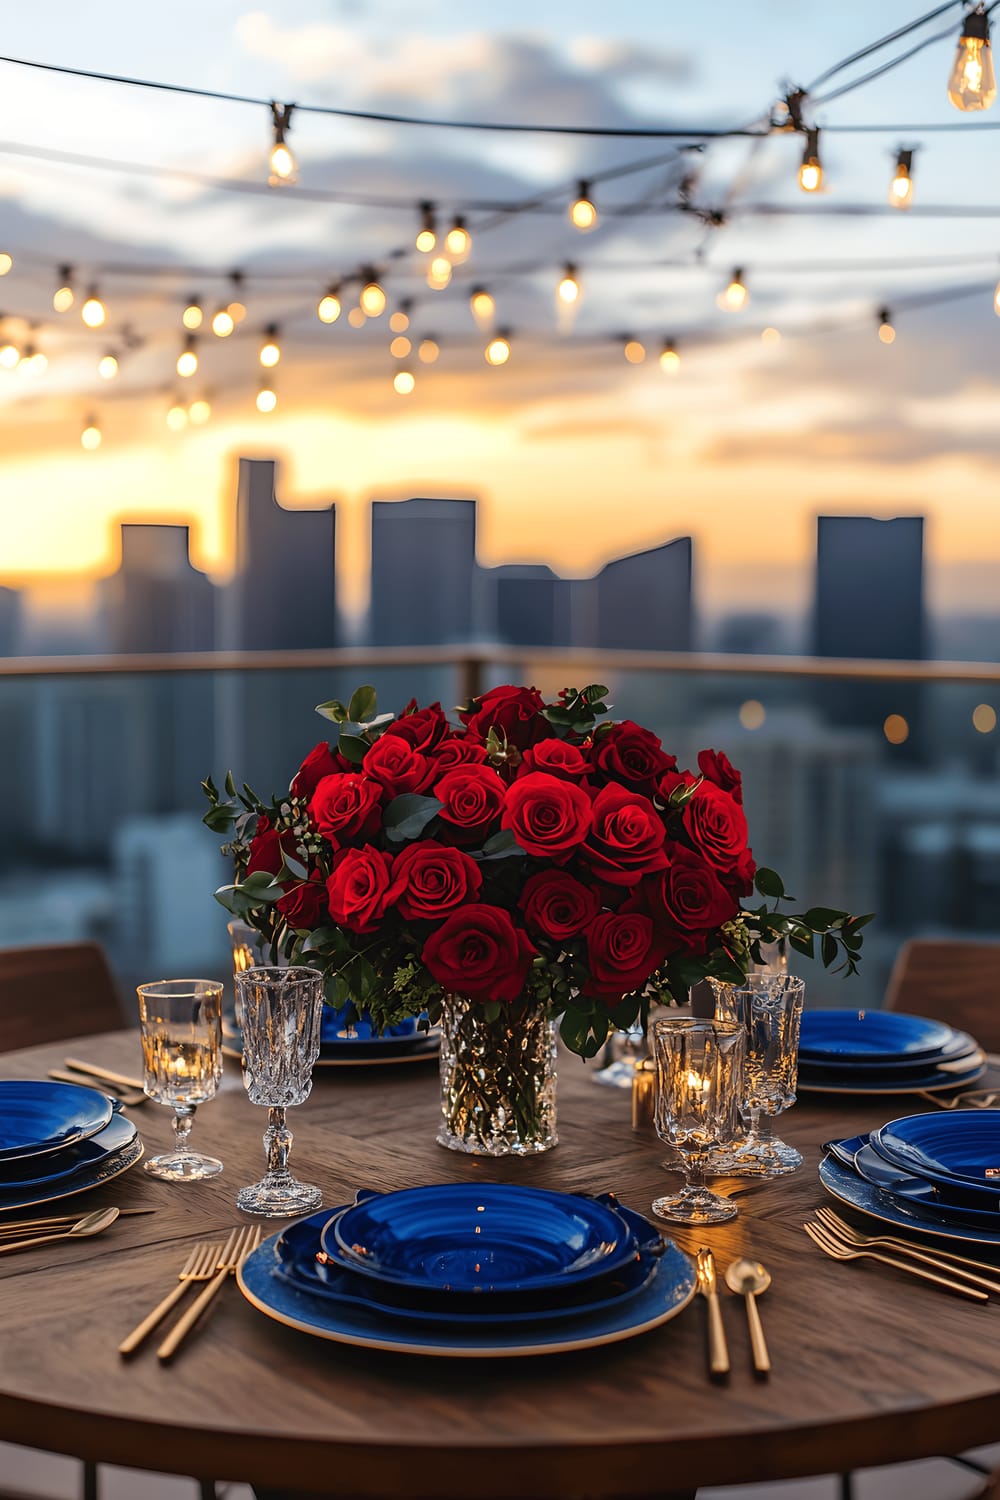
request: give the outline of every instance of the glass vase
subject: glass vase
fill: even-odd
[[[542,1152],[556,1145],[556,1022],[536,1009],[503,1004],[499,1018],[487,1020],[482,1002],[449,995],[442,1005],[440,1062],[442,1119],[436,1142],[448,1149],[486,1156],[527,1155]]]

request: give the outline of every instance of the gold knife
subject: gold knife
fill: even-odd
[[[717,1289],[714,1258],[710,1249],[702,1246],[697,1253],[696,1265],[699,1293],[706,1298],[708,1313],[708,1333],[709,1369],[712,1377],[718,1379],[727,1376],[730,1371],[730,1360]]]
[[[144,1085],[142,1080],[127,1076],[78,1059],[65,1058],[65,1067],[73,1071],[87,1074],[92,1077],[127,1088],[143,1091]]]

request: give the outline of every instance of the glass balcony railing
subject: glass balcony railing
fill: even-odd
[[[166,973],[228,973],[226,915],[210,894],[230,877],[216,838],[202,826],[199,782],[210,772],[218,783],[229,768],[263,795],[284,788],[305,753],[326,734],[313,706],[370,681],[383,709],[400,710],[410,697],[451,706],[503,680],[533,683],[548,696],[566,684],[606,683],[615,718],[631,718],[656,730],[681,764],[694,766],[700,747],[723,748],[744,773],[746,807],[756,859],[781,871],[788,889],[805,902],[879,913],[866,941],[865,974],[847,990],[817,967],[804,969],[814,999],[876,1004],[901,941],[916,935],[1000,937],[999,668],[988,664],[838,662],[814,659],[420,647],[235,655],[0,660],[0,707],[5,835],[0,844],[0,945],[93,937],[105,944],[125,985]]]

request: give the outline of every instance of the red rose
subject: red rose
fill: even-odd
[[[381,789],[377,782],[370,780],[359,773],[352,772],[323,778],[317,787],[309,807],[310,816],[321,833],[335,844],[356,837],[370,837],[378,827],[380,819]]]
[[[523,990],[527,973],[536,951],[522,928],[516,927],[507,910],[489,905],[473,903],[463,906],[451,914],[423,945],[422,958],[430,973],[447,992],[476,1000],[515,1001]]]
[[[484,746],[479,742],[462,735],[448,737],[436,747],[433,753],[434,768],[438,776],[461,765],[484,764],[486,760],[486,752]]]
[[[512,831],[519,846],[529,854],[552,858],[557,864],[564,863],[587,836],[592,822],[590,796],[575,783],[543,772],[533,772],[516,780],[508,790],[502,826]]]
[[[740,896],[748,896],[752,894],[754,889],[754,878],[757,867],[751,850],[747,848],[742,853],[732,871],[728,872],[724,877],[727,884],[732,886]]]
[[[566,741],[555,738],[547,738],[526,749],[517,773],[519,777],[535,771],[546,772],[555,776],[579,781],[588,775],[590,767],[586,758],[578,747]]]
[[[304,760],[290,785],[290,793],[294,796],[308,799],[312,797],[322,779],[345,768],[347,763],[334,756],[328,743],[324,741],[317,744]]]
[[[679,787],[689,787],[695,785],[699,778],[689,770],[678,771],[674,769],[666,772],[658,780],[656,787],[656,795],[663,804],[669,805],[671,794]]]
[[[333,870],[326,883],[330,915],[337,924],[358,932],[372,931],[377,926],[387,907],[392,863],[391,857],[370,846],[364,848],[343,850],[336,856]]]
[[[434,784],[434,795],[443,803],[439,816],[447,822],[465,830],[479,830],[495,820],[503,808],[506,790],[499,776],[491,767],[484,765],[468,765],[448,772]]]
[[[737,900],[722,884],[716,872],[695,852],[678,845],[673,852],[670,867],[661,878],[660,891],[666,915],[685,933],[702,937],[733,918],[739,909]]]
[[[624,721],[613,725],[596,738],[593,756],[594,765],[608,778],[650,792],[663,774],[676,769],[677,759],[663,751],[660,738],[650,731],[631,721]]]
[[[738,804],[743,802],[741,773],[734,768],[724,752],[709,749],[700,751],[698,755],[699,768],[706,780],[714,783],[731,794]]]
[[[461,850],[428,840],[409,844],[394,860],[389,899],[405,919],[437,919],[446,911],[477,898],[482,884],[482,873],[475,861]]]
[[[683,809],[682,817],[684,829],[697,850],[718,870],[731,871],[747,847],[748,837],[747,821],[742,809],[732,796],[710,781],[703,781]]]
[[[251,841],[246,876],[258,871],[265,871],[275,876],[279,872],[283,865],[282,837],[287,848],[294,849],[294,837],[289,831],[280,836],[264,813],[258,817],[255,833]]]
[[[666,948],[651,918],[638,912],[604,912],[595,917],[587,932],[588,964],[591,976],[585,987],[586,994],[609,1000],[615,1000],[642,987],[664,960]]]
[[[383,734],[365,753],[363,768],[365,775],[378,783],[391,796],[423,791],[433,774],[432,763],[412,746],[405,738]]]
[[[546,720],[541,717],[544,701],[537,689],[505,685],[493,689],[474,700],[472,709],[460,712],[460,716],[469,733],[485,742],[491,728],[509,743],[523,750],[538,740],[550,736],[551,730]]]
[[[593,803],[593,829],[581,852],[599,878],[609,884],[629,886],[637,883],[643,875],[665,867],[668,861],[663,848],[665,836],[664,826],[651,801],[637,792],[609,782],[596,796]]]
[[[313,869],[307,881],[298,883],[277,902],[277,909],[281,912],[290,928],[294,930],[312,929],[321,924],[326,908],[326,888],[320,869]]]
[[[562,870],[553,869],[540,871],[527,881],[519,899],[519,904],[524,913],[527,926],[558,942],[577,935],[596,917],[602,904],[596,891]]]
[[[392,736],[403,738],[415,750],[425,754],[434,748],[448,733],[448,723],[440,704],[436,702],[422,709],[418,708],[415,700],[411,699],[398,719],[389,725],[381,737]]]

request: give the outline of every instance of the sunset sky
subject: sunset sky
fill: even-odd
[[[338,500],[343,594],[361,601],[368,498],[423,493],[481,497],[481,561],[545,560],[566,574],[591,571],[609,556],[689,532],[696,538],[698,598],[708,607],[806,604],[816,512],[928,515],[933,605],[996,610],[1000,569],[1000,323],[991,305],[1000,265],[996,160],[1000,114],[959,115],[944,93],[962,8],[914,38],[954,31],[888,76],[815,111],[818,125],[887,124],[911,128],[824,137],[825,192],[807,198],[795,184],[802,138],[723,141],[695,154],[662,141],[477,134],[295,115],[291,136],[303,189],[373,196],[400,206],[350,206],[123,170],[124,163],[251,185],[267,180],[268,112],[1,65],[0,248],[15,259],[0,288],[4,340],[36,343],[50,358],[44,375],[0,371],[0,582],[53,590],[114,568],[116,518],[191,521],[196,562],[221,578],[227,570],[236,457],[279,456],[283,504]],[[446,5],[440,0],[298,0],[257,10],[231,0],[180,1],[158,16],[123,0],[49,1],[5,13],[5,54],[269,98],[444,118],[625,126],[734,127],[760,120],[790,84],[807,84],[835,61],[919,13],[911,2],[724,1],[708,6],[638,0]],[[562,189],[544,211],[489,226],[491,211],[467,208],[474,250],[445,292],[429,292],[414,241],[420,199],[437,201],[444,224],[467,204],[513,201]],[[682,174],[696,171],[695,203],[728,212],[726,227],[708,230],[679,213],[607,214],[592,235],[574,232],[564,213],[574,181],[642,160],[657,164],[594,188],[599,207],[673,201]],[[185,297],[199,292],[209,312],[229,295],[226,272],[245,269],[247,319],[227,341],[202,331],[198,376],[175,377]],[[390,298],[386,315],[355,331],[344,317],[325,328],[314,313],[326,284],[375,264]],[[442,355],[431,367],[414,360],[415,392],[395,395],[388,315],[402,298],[414,298],[413,341],[436,335]],[[51,309],[60,264],[74,265],[79,289],[99,282],[109,324],[97,332]],[[489,369],[467,299],[480,282],[497,296],[497,324],[513,330],[510,364]],[[260,335],[274,321],[283,332],[274,414],[255,412]],[[913,211],[881,213],[898,147],[915,147]],[[573,330],[559,329],[553,292],[566,260],[578,265],[583,295]],[[164,419],[174,397],[211,396],[211,422],[173,434]],[[714,298],[735,265],[744,266],[751,303],[739,316],[717,310]],[[95,370],[102,352],[122,348],[126,324],[142,341],[108,383]],[[665,376],[656,358],[665,338],[676,338],[682,368]],[[79,432],[92,412],[104,435],[97,453],[82,452]],[[995,217],[921,214],[931,207],[993,209]],[[882,305],[899,333],[890,347],[875,336]],[[625,334],[646,344],[645,364],[625,362]],[[62,152],[119,164],[109,168],[51,159]],[[922,308],[920,298],[950,289],[970,294]],[[937,121],[964,127],[938,135],[912,128]]]

